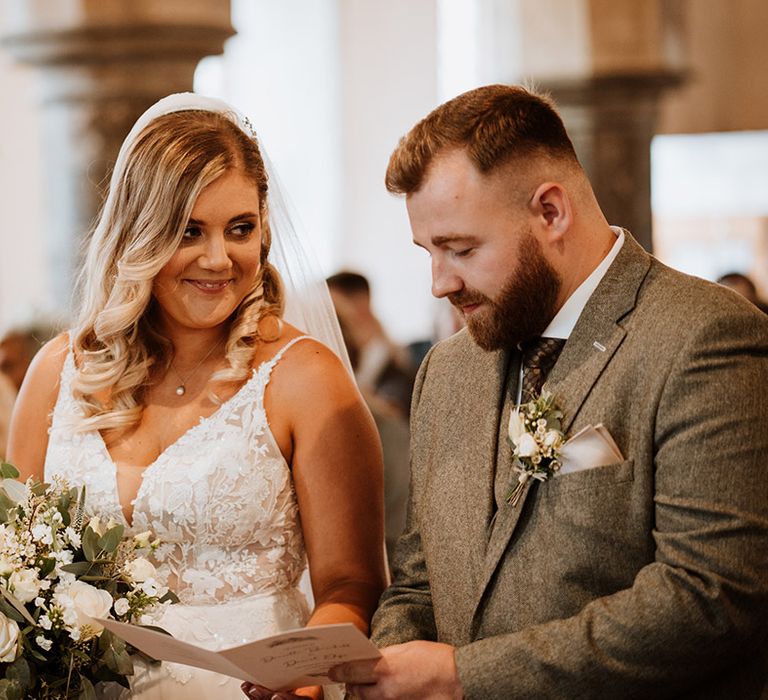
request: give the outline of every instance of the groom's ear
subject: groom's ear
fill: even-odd
[[[544,182],[537,187],[529,203],[530,210],[538,227],[540,234],[547,243],[558,243],[573,224],[573,211],[568,193],[562,185],[556,182]]]

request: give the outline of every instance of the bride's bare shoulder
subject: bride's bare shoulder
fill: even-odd
[[[266,359],[271,359],[280,354],[280,359],[272,371],[274,381],[284,385],[303,386],[305,391],[320,390],[331,385],[344,387],[352,383],[351,376],[335,352],[319,341],[288,323],[284,323],[280,337],[273,341],[264,343],[260,353],[261,359],[255,357],[255,365]]]
[[[24,382],[42,379],[45,383],[54,378],[53,386],[57,383],[70,347],[69,333],[63,332],[43,345],[33,359]]]

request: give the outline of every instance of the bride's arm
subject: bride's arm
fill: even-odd
[[[380,440],[373,419],[350,375],[333,353],[317,342],[299,343],[275,370],[283,370],[281,379],[286,379],[280,396],[290,401],[289,416],[292,445],[291,461],[316,606],[308,624],[351,622],[367,635],[370,620],[386,582],[386,570],[384,558],[383,469]]]
[[[20,470],[20,479],[25,480],[30,476],[42,481],[51,415],[58,395],[60,375],[68,348],[68,335],[62,334],[49,342],[37,353],[27,372],[15,403],[11,419],[6,459]]]

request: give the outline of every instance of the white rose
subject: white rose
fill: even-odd
[[[539,448],[537,443],[532,434],[526,433],[521,435],[518,443],[517,444],[517,454],[521,457],[532,457],[539,454]]]
[[[27,603],[33,600],[37,597],[40,590],[40,582],[35,571],[30,569],[21,569],[23,570],[13,572],[9,579],[9,586],[14,596],[22,603]]]
[[[552,447],[556,449],[560,447],[562,439],[560,431],[553,430],[549,430],[546,434],[544,440],[544,445],[547,447]]]
[[[515,446],[518,446],[521,436],[526,433],[524,419],[518,410],[511,411],[509,422],[508,432],[510,439]]]
[[[156,576],[156,570],[153,564],[143,557],[137,557],[137,558],[129,562],[125,565],[124,570],[131,580],[137,583],[140,583]]]
[[[129,611],[130,607],[129,601],[125,598],[120,598],[116,600],[113,607],[115,612],[118,616],[123,616]]]
[[[65,623],[73,618],[67,612],[74,612],[74,618],[73,622],[80,626],[88,625],[98,632],[103,628],[92,618],[102,618],[107,616],[112,605],[112,596],[106,591],[98,589],[87,583],[80,581],[76,581],[69,586],[65,593],[54,593],[55,600],[65,609],[64,619]]]
[[[11,663],[17,658],[19,650],[18,642],[20,631],[17,623],[10,619],[0,612],[0,663]]]

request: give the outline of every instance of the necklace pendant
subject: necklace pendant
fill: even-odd
[[[175,392],[178,396],[183,396],[185,393],[185,387],[183,384],[176,387]]]

